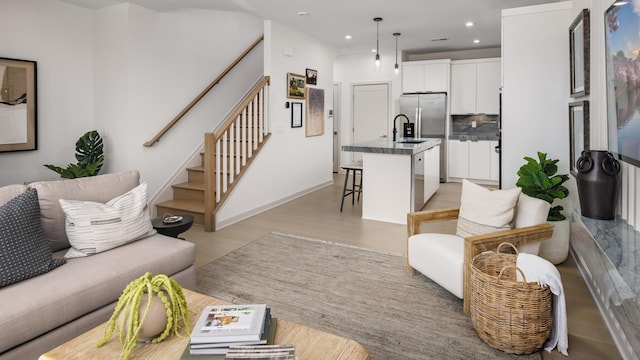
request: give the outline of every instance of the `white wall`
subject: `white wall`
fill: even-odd
[[[514,187],[518,178],[517,171],[525,163],[524,156],[536,158],[538,150],[548,154],[548,158],[559,159],[558,174],[569,174],[569,134],[568,115],[569,91],[568,28],[571,21],[571,2],[564,2],[543,5],[503,10],[502,43],[503,82],[502,109],[502,188]]]
[[[190,154],[202,145],[204,132],[213,130],[220,119],[263,73],[261,51],[214,89],[218,96],[198,105],[154,147],[146,148],[141,145],[151,138],[263,32],[263,21],[246,14],[217,11],[188,9],[163,13],[127,4],[92,10],[52,0],[7,0],[0,2],[0,33],[17,35],[0,37],[0,56],[38,61],[38,151],[0,153],[0,185],[59,177],[41,164],[49,163],[63,166],[74,161],[75,141],[87,130],[98,129],[105,140],[105,173],[138,168],[152,196],[165,184]]]
[[[595,150],[606,150],[608,145],[606,89],[605,51],[604,12],[614,2],[610,0],[574,0],[571,15],[571,21],[585,8],[590,9],[590,95],[584,98],[590,101],[590,140],[591,148]],[[618,213],[631,225],[637,229],[640,224],[640,168],[621,162],[623,166],[622,175],[623,182],[619,202]]]
[[[382,62],[379,70],[375,71],[373,54],[359,55],[351,55],[341,56],[336,59],[333,75],[335,83],[339,84],[340,90],[340,116],[339,135],[340,145],[347,145],[353,143],[353,134],[351,130],[353,125],[353,115],[352,111],[353,97],[352,86],[356,84],[390,83],[390,114],[387,137],[391,138],[391,133],[393,118],[399,111],[399,98],[401,94],[401,74],[402,65],[399,58],[400,73],[394,74],[395,55],[392,51],[391,53],[381,53]],[[352,161],[353,152],[348,152],[340,151],[340,164],[348,163]]]
[[[264,25],[265,41],[265,75],[272,77],[269,92],[269,108],[271,137],[218,214],[217,219],[219,228],[284,202],[313,190],[332,183],[332,139],[333,123],[327,119],[328,110],[332,108],[332,97],[333,71],[336,49],[311,37],[276,22],[266,21]],[[286,99],[286,73],[291,72],[304,75],[307,67],[318,71],[317,88],[324,89],[325,105],[324,134],[320,136],[305,137],[305,113],[302,128],[291,128],[291,120],[290,109],[284,108],[287,101],[301,101]],[[294,56],[284,56],[284,48],[293,49]],[[306,111],[306,103],[303,103],[303,115]]]
[[[246,14],[218,11],[187,9],[168,12],[158,12],[134,5],[124,4],[96,11],[96,60],[96,112],[97,125],[107,136],[107,172],[125,169],[139,169],[143,181],[149,182],[149,191],[152,198],[178,172],[184,176],[182,166],[186,159],[201,149],[205,132],[212,131],[243,95],[263,73],[261,46],[228,75],[195,107],[153,147],[143,147],[143,143],[149,140],[160,130],[257,38],[262,34],[262,21]]]
[[[93,15],[91,11],[57,1],[37,0],[3,0],[0,4],[0,43],[0,57],[37,61],[37,151],[13,152],[0,152],[0,185],[43,179],[58,178],[57,174],[45,168],[42,164],[51,164],[63,166],[74,161],[75,141],[85,132],[95,127],[93,87],[93,41],[92,37]]]

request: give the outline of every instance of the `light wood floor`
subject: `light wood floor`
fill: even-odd
[[[322,189],[212,233],[205,233],[201,227],[195,226],[181,236],[196,244],[196,268],[204,265],[270,232],[277,232],[309,237],[402,255],[406,255],[406,226],[362,219],[361,201],[352,206],[350,199],[345,200],[343,212],[339,211],[343,180],[343,175],[335,175],[333,185]],[[569,359],[617,359],[621,358],[604,322],[573,260],[570,258],[558,267],[561,274],[566,295],[569,337]],[[441,185],[439,190],[427,204],[425,209],[459,206],[460,190],[460,183],[447,183]],[[543,359],[566,359],[555,350],[551,353],[543,352]]]

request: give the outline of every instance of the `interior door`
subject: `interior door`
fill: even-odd
[[[389,83],[380,83],[378,84],[365,84],[353,85],[353,143],[357,143],[381,138],[387,138],[389,119]],[[351,153],[353,156],[352,161],[357,162],[362,160],[362,153]]]

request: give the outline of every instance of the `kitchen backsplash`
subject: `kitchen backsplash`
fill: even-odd
[[[497,138],[497,134],[499,130],[498,125],[498,115],[452,115],[450,134],[452,136],[468,135],[469,136],[477,136],[493,138]]]

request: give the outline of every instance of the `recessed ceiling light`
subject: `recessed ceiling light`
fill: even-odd
[[[465,25],[466,27],[470,27],[474,26],[474,23],[470,21],[466,22]]]
[[[376,53],[378,51],[376,49],[372,49],[371,51],[372,53]]]
[[[310,14],[306,11],[300,11],[296,13],[298,14],[296,15],[301,16],[307,16]]]
[[[474,39],[473,42],[474,43],[476,44],[480,42],[480,40],[478,39]]]
[[[349,40],[353,38],[352,37],[351,35],[347,35],[346,34],[345,39]]]

